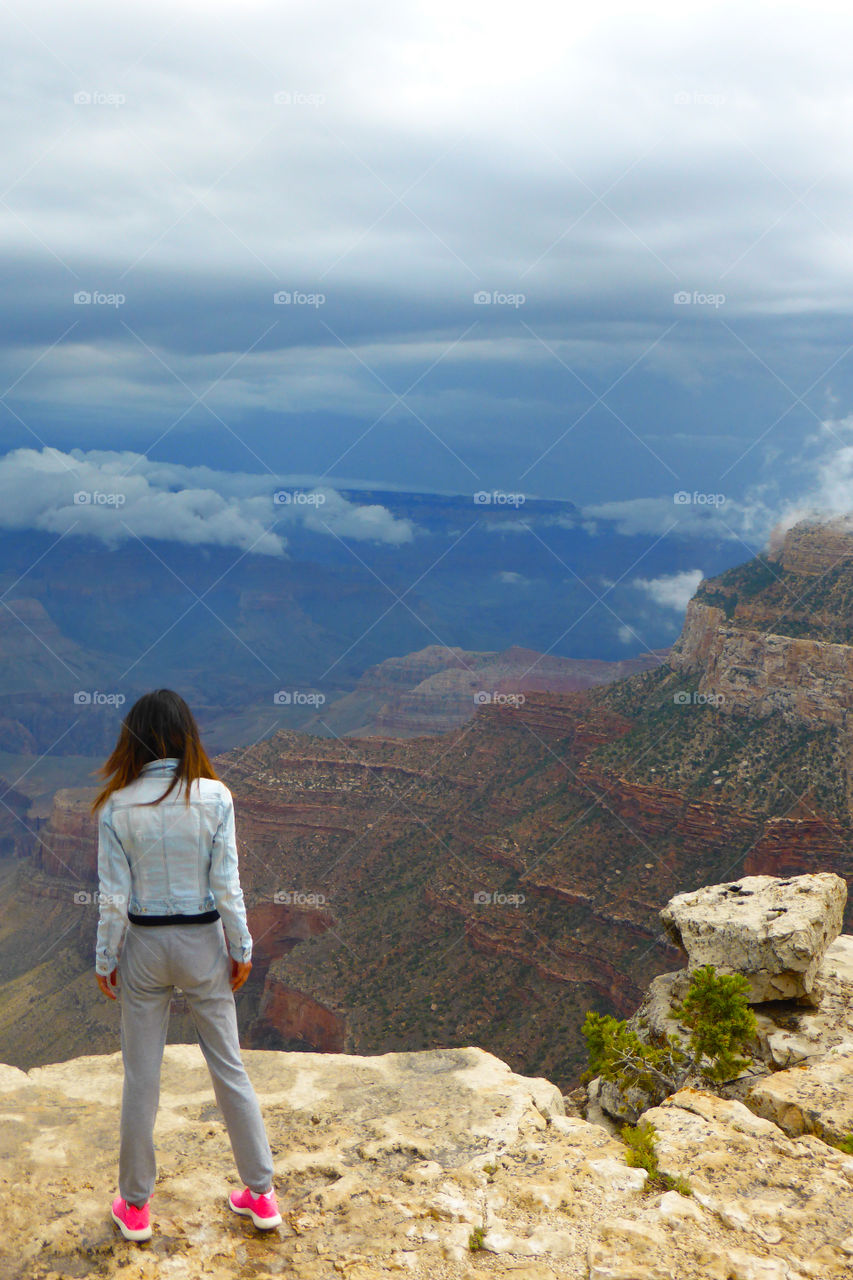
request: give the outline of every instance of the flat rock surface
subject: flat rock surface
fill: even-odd
[[[811,1136],[792,1140],[768,1120],[756,1116],[741,1103],[686,1088],[643,1116],[656,1127],[659,1167],[667,1174],[688,1178],[693,1192],[689,1202],[699,1221],[712,1220],[716,1227],[727,1228],[733,1236],[721,1251],[719,1237],[699,1236],[686,1208],[673,1217],[671,1234],[655,1260],[661,1275],[694,1275],[701,1266],[709,1280],[794,1280],[804,1276],[826,1277],[849,1276],[853,1267],[853,1160]]]
[[[750,1090],[749,1105],[757,1114],[771,1120],[791,1136],[811,1133],[832,1142],[837,1142],[853,1134],[853,1040],[845,1045],[838,1046],[817,1062],[811,1060],[787,1070],[776,1072],[760,1079]]]
[[[709,964],[724,973],[742,973],[751,983],[751,1003],[802,996],[810,992],[823,955],[840,932],[847,893],[846,881],[833,873],[818,873],[782,879],[770,876],[748,876],[737,881],[709,886],[673,897],[660,914],[667,932],[687,951],[690,969]]]
[[[497,1275],[519,1280],[691,1280],[849,1276],[853,1258],[853,1160],[812,1137],[792,1139],[738,1105],[687,1090],[653,1113],[660,1130],[661,1165],[696,1182],[697,1196],[646,1190],[646,1173],[627,1166],[622,1142],[599,1127],[566,1115],[560,1092],[547,1081],[515,1076],[501,1060],[473,1047],[365,1057],[244,1050],[244,1059],[262,1105],[273,1151],[282,1227],[264,1235],[226,1209],[225,1196],[239,1183],[203,1058],[195,1045],[166,1046],[160,1108],[155,1133],[160,1171],[151,1204],[153,1240],[140,1246],[123,1240],[108,1214],[115,1193],[122,1070],[120,1054],[84,1057],[23,1072],[0,1066],[0,1181],[0,1280],[71,1280],[76,1277],[261,1280],[282,1276],[319,1280],[375,1280],[393,1275],[428,1280]],[[29,1211],[35,1202],[43,1208],[38,1223]],[[727,1272],[721,1259],[741,1259]]]

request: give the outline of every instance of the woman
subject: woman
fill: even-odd
[[[141,696],[125,716],[116,746],[99,772],[107,781],[91,806],[99,816],[99,919],[96,948],[97,982],[105,995],[115,1000],[116,973],[121,975],[121,1044],[124,1067],[119,1160],[119,1195],[112,1203],[111,1216],[127,1240],[150,1239],[149,1202],[156,1176],[153,1130],[159,1100],[160,1070],[174,988],[179,988],[187,998],[245,1190],[229,1193],[228,1206],[264,1230],[281,1224],[272,1181],[272,1157],[258,1102],[240,1057],[234,994],[250,973],[252,944],[239,880],[232,795],[216,774],[203,747],[196,722],[186,702],[172,690],[162,689]]]

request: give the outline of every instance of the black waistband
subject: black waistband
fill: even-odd
[[[178,924],[196,924],[208,923],[220,919],[220,914],[215,908],[200,914],[183,914],[179,913],[160,915],[141,915],[128,911],[128,919],[132,924],[147,926],[156,926]]]

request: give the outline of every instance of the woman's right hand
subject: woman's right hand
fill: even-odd
[[[251,962],[239,962],[231,956],[231,974],[230,983],[232,991],[238,990],[246,981],[249,976],[252,966]]]

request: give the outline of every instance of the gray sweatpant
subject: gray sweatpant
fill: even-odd
[[[199,1044],[211,1075],[216,1100],[225,1120],[239,1176],[255,1194],[270,1190],[273,1174],[272,1157],[256,1094],[245,1070],[240,1053],[234,995],[230,985],[230,961],[220,920],[201,924],[139,926],[128,922],[118,966],[121,983],[121,1044],[124,1066],[119,1162],[119,1194],[130,1204],[141,1205],[148,1201],[155,1185],[156,1171],[153,1131],[159,1100],[161,1065],[174,986],[184,991],[195,1023]]]

